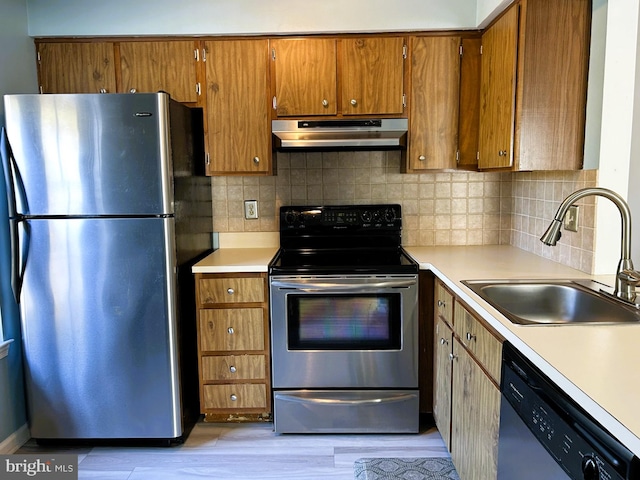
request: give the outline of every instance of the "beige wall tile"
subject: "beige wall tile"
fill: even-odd
[[[271,177],[232,176],[212,177],[213,225],[216,232],[278,231],[278,210],[280,206],[294,204],[310,205],[333,204],[400,203],[403,208],[403,244],[407,246],[508,244],[588,272],[593,263],[595,212],[595,200],[589,197],[580,203],[579,232],[564,233],[558,247],[546,247],[538,240],[554,216],[559,204],[566,196],[579,188],[597,185],[596,171],[564,172],[432,172],[416,174],[400,174],[401,154],[396,151],[358,151],[354,152],[277,152],[274,159],[278,174]],[[257,199],[260,218],[256,220],[244,220],[244,200]]]

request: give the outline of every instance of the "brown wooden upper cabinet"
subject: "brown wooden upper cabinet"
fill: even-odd
[[[180,102],[189,103],[198,102],[197,79],[196,75],[198,50],[195,41],[132,41],[119,43],[121,76],[121,81],[119,89],[120,93],[133,92],[150,92],[165,91],[170,94],[171,98]]]
[[[116,93],[116,75],[113,42],[79,42],[45,43],[36,43],[38,60],[38,76],[41,93]]]
[[[482,38],[481,104],[479,134],[479,169],[540,170],[574,170],[582,168],[584,141],[585,116],[591,9],[589,0],[520,0],[507,9],[502,16],[485,31]]]
[[[411,76],[410,101],[410,122],[406,171],[411,172],[434,169],[456,169],[456,154],[458,146],[459,89],[460,85],[460,46],[461,40],[459,36],[414,36],[410,38]]]
[[[206,172],[211,175],[230,174],[271,174],[271,132],[268,91],[269,48],[267,39],[210,40],[205,42],[206,58],[206,88],[203,94],[206,98],[206,147],[209,160]]]
[[[272,60],[275,67],[274,83],[275,87],[274,107],[278,116],[300,116],[337,115],[337,68],[336,39],[316,38],[307,39],[295,38],[293,39],[276,39],[271,41]]]
[[[367,115],[398,116],[404,114],[404,61],[406,54],[406,42],[404,37],[379,35],[370,37],[320,38],[299,38],[275,39],[271,41],[273,88],[273,106],[276,117],[303,116],[336,116]]]

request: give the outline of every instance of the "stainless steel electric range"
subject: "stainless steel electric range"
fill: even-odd
[[[276,433],[415,433],[419,428],[418,361],[418,266],[401,247],[402,214],[400,204],[387,205],[309,206],[289,206],[280,208],[280,250],[269,265],[271,322],[272,372],[274,399],[274,424]]]

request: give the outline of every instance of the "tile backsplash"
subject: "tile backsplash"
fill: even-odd
[[[581,207],[578,233],[566,232],[557,247],[545,247],[538,239],[552,218],[560,201],[571,192],[585,186],[596,186],[596,171],[494,173],[457,171],[415,174],[400,174],[400,153],[396,151],[346,151],[342,152],[277,152],[276,157],[277,175],[266,177],[236,176],[212,177],[214,232],[278,232],[277,213],[281,205],[359,204],[372,203],[400,203],[403,209],[403,245],[411,246],[510,244],[589,273],[593,260],[593,248],[595,204],[590,200]],[[244,218],[244,200],[258,200],[259,219]]]

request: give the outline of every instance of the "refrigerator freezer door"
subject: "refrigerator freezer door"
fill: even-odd
[[[15,159],[13,177],[17,192],[18,213],[37,216],[60,215],[150,215],[173,213],[171,192],[172,172],[169,132],[169,96],[165,94],[86,94],[82,95],[5,95],[6,128]]]
[[[23,222],[25,240],[29,247],[24,279],[21,307],[31,436],[40,439],[143,438],[175,438],[182,435],[182,425],[176,339],[175,294],[175,257],[173,245],[174,218],[116,219],[77,219],[33,220]]]

